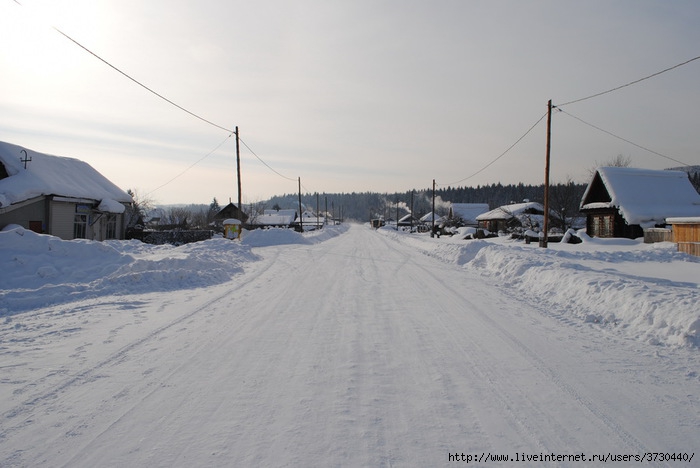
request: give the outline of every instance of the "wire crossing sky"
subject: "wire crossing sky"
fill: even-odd
[[[624,155],[637,167],[664,168],[677,163],[700,164],[699,136],[694,128],[700,113],[696,85],[700,71],[698,57],[700,6],[693,1],[626,1],[606,2],[542,1],[533,2],[363,1],[334,4],[318,1],[249,3],[213,0],[191,1],[81,0],[7,0],[0,3],[0,26],[5,33],[0,49],[0,139],[43,152],[83,159],[122,187],[155,192],[160,203],[209,203],[213,197],[224,200],[236,194],[235,142],[231,137],[210,154],[229,126],[216,122],[234,122],[246,138],[241,150],[244,203],[296,191],[297,173],[306,185],[320,192],[399,191],[428,187],[432,179],[470,184],[542,183],[545,135],[538,125],[522,133],[545,110],[549,98],[559,107],[576,103],[575,118],[554,119],[552,137],[552,179],[585,181],[591,164]],[[557,105],[559,96],[585,96]]]

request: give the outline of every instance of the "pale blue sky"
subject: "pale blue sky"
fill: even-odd
[[[51,29],[55,26],[130,75],[180,105],[228,129],[238,125],[244,141],[284,179],[260,163],[245,147],[241,147],[244,202],[258,201],[275,194],[295,192],[297,176],[309,192],[396,191],[430,187],[433,178],[443,186],[467,178],[504,152],[545,113],[548,98],[556,105],[622,85],[700,55],[700,3],[693,1],[505,1],[375,1],[71,0],[0,0],[0,139],[43,152],[82,158],[123,188],[134,188],[144,195],[168,182],[225,141],[219,150],[150,196],[160,203],[204,203],[236,197],[235,146],[227,132],[205,124],[145,91]],[[654,78],[601,97],[564,107],[566,112],[645,147],[690,164],[700,164],[700,64],[700,59]],[[552,181],[586,181],[589,168],[622,153],[637,167],[662,168],[679,165],[584,125],[567,114],[554,113],[552,135]],[[543,182],[546,126],[544,119],[522,142],[486,170],[458,185]]]

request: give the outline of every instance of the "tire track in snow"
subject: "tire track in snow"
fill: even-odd
[[[67,391],[72,388],[98,379],[100,370],[126,358],[129,353],[157,339],[162,335],[204,311],[213,304],[235,293],[244,286],[255,281],[274,262],[275,256],[251,274],[243,276],[243,283],[238,283],[237,287],[226,291],[209,300],[195,309],[180,316],[176,319],[151,331],[144,336],[129,343],[107,357],[74,374],[47,390],[43,389],[0,415],[3,420],[12,420],[21,416],[26,416],[13,425],[6,426],[2,435],[2,439],[7,439],[14,433],[33,423],[34,419],[33,415],[41,405],[56,399],[58,395]],[[169,304],[162,304],[159,310],[164,310]],[[112,302],[111,297],[107,302]]]
[[[480,308],[466,298],[462,292],[455,289],[448,284],[430,268],[416,262],[427,276],[432,279],[432,285],[428,288],[424,283],[424,278],[414,277],[415,284],[422,286],[426,292],[436,293],[435,288],[441,288],[446,294],[437,296],[448,298],[452,305],[448,307],[441,307],[442,314],[436,314],[436,318],[440,323],[455,348],[459,349],[465,358],[472,362],[473,369],[481,375],[480,380],[490,382],[495,394],[521,429],[522,434],[533,439],[543,451],[550,449],[545,441],[535,435],[537,431],[522,418],[517,413],[531,414],[539,412],[537,405],[524,393],[519,390],[520,396],[531,405],[531,410],[526,412],[517,409],[505,392],[500,390],[500,385],[510,385],[509,391],[517,389],[507,375],[498,377],[495,372],[496,366],[483,365],[484,362],[499,362],[493,356],[474,340],[470,341],[480,349],[481,359],[474,359],[473,348],[466,350],[462,342],[467,335],[463,333],[458,336],[452,327],[446,325],[443,315],[459,318],[456,311],[464,310],[467,305],[469,313],[477,315],[479,319],[522,356],[526,358],[535,369],[564,394],[569,396],[578,406],[597,420],[602,426],[607,428],[610,435],[617,438],[628,449],[619,452],[643,454],[648,451],[643,444],[617,421],[562,379],[560,375],[539,356],[515,336],[491,318]],[[550,423],[556,424],[556,432],[574,440],[576,439],[565,426],[549,419]],[[653,466],[666,466],[662,464],[653,464]],[[396,247],[387,242],[392,249]]]

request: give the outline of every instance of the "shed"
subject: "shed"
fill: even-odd
[[[66,240],[81,238],[99,240],[124,238],[126,209],[133,201],[132,197],[109,180],[84,161],[73,158],[45,154],[5,142],[0,142],[0,229],[10,224],[17,224],[36,232],[53,235]]]
[[[665,226],[667,217],[677,217],[700,216],[700,196],[689,181],[687,173],[682,171],[654,170],[620,167],[600,167],[596,171],[583,196],[580,206],[581,210],[586,216],[586,227],[588,235],[595,237],[616,237],[637,238],[644,236],[644,229]]]
[[[678,250],[696,256],[700,256],[700,217],[672,217],[665,220],[672,225],[673,236],[673,240],[678,246]]]
[[[230,218],[223,221],[224,237],[228,239],[240,239],[241,235],[241,221],[237,219]]]

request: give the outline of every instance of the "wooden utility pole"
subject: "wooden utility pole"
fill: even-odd
[[[301,186],[300,177],[298,177],[298,200],[299,208],[300,232],[303,232],[303,214],[302,210],[301,193]]]
[[[431,237],[433,237],[435,233],[435,188],[436,184],[435,183],[435,179],[433,179],[432,194],[432,220],[431,233]]]
[[[550,161],[551,133],[551,125],[552,103],[551,98],[548,102],[547,128],[546,139],[546,151],[544,199],[544,217],[543,236],[540,241],[540,247],[547,248],[548,244],[549,211],[549,183]]]
[[[399,228],[398,221],[399,223],[399,205],[398,196],[396,199],[396,228],[397,232]]]
[[[319,228],[319,212],[320,208],[319,203],[319,194],[317,191],[316,198],[317,203],[316,212],[316,230],[320,229]]]
[[[236,145],[237,171],[237,177],[238,199],[238,207],[239,215],[243,214],[242,213],[242,200],[241,177],[240,153],[239,144],[239,135],[238,126],[235,127]],[[243,222],[243,220],[240,221]]]
[[[414,191],[411,191],[411,195],[410,218],[410,231],[408,232],[412,233],[413,231],[413,215],[414,195]]]

